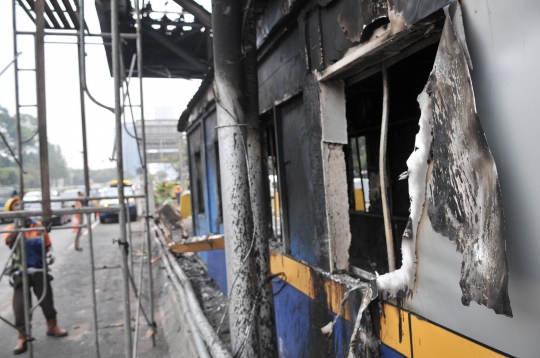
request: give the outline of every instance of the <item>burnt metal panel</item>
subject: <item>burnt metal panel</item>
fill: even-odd
[[[411,26],[420,20],[428,16],[452,2],[452,0],[388,0],[389,8],[404,18],[407,26]]]
[[[302,55],[300,38],[298,29],[296,26],[282,42],[275,47],[259,64],[258,72],[259,92],[259,102],[260,112],[262,113],[272,108],[277,100],[279,101],[286,97],[291,96],[301,91],[304,73],[301,69],[305,69],[306,65]]]
[[[210,29],[205,27],[196,17],[194,22],[187,22],[181,17],[172,21],[165,13],[161,18],[156,19],[149,14],[155,15],[149,2],[141,11],[143,15],[142,19],[143,65],[143,77],[179,78],[203,78],[210,69],[212,56],[207,47],[211,39],[208,34]],[[126,2],[124,6],[119,8],[120,32],[136,34],[136,22],[133,9],[130,2]],[[95,4],[102,33],[110,33],[110,0],[103,0]],[[123,39],[122,53],[124,67],[127,75],[132,57],[136,52],[136,39]],[[104,46],[109,66],[112,69],[111,46]],[[133,77],[137,75],[138,69],[134,69]],[[110,42],[108,38],[103,38],[104,43]]]
[[[427,189],[428,207],[428,216],[435,231],[450,239],[463,255],[460,284],[462,292],[462,303],[467,306],[473,301],[492,309],[498,314],[512,316],[508,291],[508,269],[505,238],[505,225],[502,198],[496,166],[476,111],[474,94],[465,52],[448,15],[447,16],[433,71],[426,87],[430,97],[433,109],[431,124],[433,128],[433,141],[432,145],[433,165]]]
[[[387,0],[356,0],[344,2],[341,12],[337,19],[345,35],[351,42],[356,43],[360,42],[364,31],[369,28],[368,26],[378,20],[382,19],[386,19],[385,23],[388,23],[387,4]]]
[[[257,27],[257,48],[261,45],[276,26],[286,18],[290,14],[292,10],[297,4],[303,2],[300,0],[276,0],[269,3],[266,8],[264,12],[258,22]]]
[[[287,102],[280,107],[283,150],[283,183],[287,188],[287,201],[291,255],[326,270],[329,271],[328,248],[328,240],[321,152],[321,139],[322,135],[318,115],[317,83],[315,79],[311,79],[310,91]],[[307,80],[312,77],[308,75]]]

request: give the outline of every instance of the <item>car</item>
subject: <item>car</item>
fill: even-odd
[[[137,220],[137,207],[136,202],[134,198],[128,198],[129,210],[129,217],[132,222]],[[109,219],[116,221],[118,221],[118,212],[101,212],[99,216],[100,223],[105,223]],[[120,205],[118,199],[102,199],[99,203],[99,207],[116,207]],[[106,187],[101,190],[101,196],[118,196],[118,191],[117,187]],[[131,186],[124,186],[124,195],[134,195],[134,192]]]
[[[64,206],[68,208],[74,208],[75,206],[76,199],[79,197],[78,193],[81,192],[84,194],[84,188],[82,189],[70,189],[66,190],[61,193],[60,197],[64,199],[73,199],[75,200],[66,201],[64,202]]]
[[[41,202],[42,198],[42,194],[41,191],[32,191],[25,194],[23,198],[25,211],[37,211],[42,210],[42,206]],[[71,220],[71,216],[67,214],[61,215],[52,215],[52,226],[60,226],[65,224]],[[51,210],[57,210],[66,207],[62,202],[51,201]],[[32,218],[36,220],[41,220],[41,216],[36,216]],[[55,199],[59,197],[51,197],[51,199]]]

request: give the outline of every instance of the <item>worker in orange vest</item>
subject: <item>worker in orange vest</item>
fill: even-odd
[[[54,307],[52,288],[50,284],[52,277],[44,271],[44,264],[42,260],[43,243],[45,246],[47,263],[50,265],[54,262],[51,243],[48,233],[44,231],[44,243],[40,240],[41,236],[41,232],[38,230],[24,233],[27,257],[27,262],[28,282],[38,299],[42,296],[44,290],[46,290],[46,294],[40,305],[47,321],[47,335],[54,337],[62,337],[67,336],[68,332],[58,326],[56,317],[57,313]],[[19,331],[17,344],[13,351],[15,355],[23,353],[27,350],[27,344],[25,332],[24,299],[22,276],[22,265],[20,252],[20,248],[18,245],[13,256],[11,279],[10,283],[14,289],[13,302],[13,307],[15,315],[15,325]],[[5,211],[16,211],[20,210],[20,201],[18,196],[7,201],[4,207]],[[15,232],[13,233],[3,233],[3,239],[7,245],[12,248],[19,234]],[[41,222],[25,217],[23,227],[26,228],[35,228],[42,227]],[[4,230],[14,230],[14,225],[8,225]],[[44,286],[43,275],[47,275],[46,288]]]
[[[76,251],[80,251],[84,250],[80,247],[80,241],[82,234],[82,228],[75,228],[72,230],[77,232],[75,240],[75,249]],[[84,216],[81,214],[75,214],[74,217],[74,225],[83,225],[84,223]],[[75,207],[78,208],[82,208],[82,201],[75,201]],[[77,196],[82,197],[83,193],[79,191]]]

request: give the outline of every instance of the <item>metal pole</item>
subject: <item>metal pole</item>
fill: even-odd
[[[89,245],[90,258],[91,268],[91,276],[92,294],[93,314],[94,336],[94,343],[96,350],[96,354],[97,358],[100,358],[99,341],[99,333],[97,307],[96,291],[95,274],[94,248],[93,245],[93,236],[91,224],[91,215],[93,214],[88,213],[87,218]]]
[[[82,86],[85,91],[90,99],[99,106],[108,110],[115,114],[114,108],[109,107],[96,100],[92,95],[89,90],[87,86],[86,80],[85,51],[85,36],[84,29],[80,29],[77,33],[79,37],[79,45],[80,43],[79,52],[79,64],[81,71],[81,78]],[[84,25],[84,0],[79,0],[79,11],[80,23]],[[111,43],[112,47],[115,44]],[[111,51],[114,53],[114,50]]]
[[[117,162],[118,198],[120,205],[119,221],[120,233],[119,247],[122,258],[121,263],[123,275],[124,322],[125,354],[126,358],[132,358],[132,352],[131,317],[130,302],[128,256],[127,250],[126,217],[126,212],[124,204],[125,200],[124,196],[122,138],[122,111],[120,89],[122,85],[122,75],[120,72],[120,55],[121,45],[119,35],[118,4],[118,0],[111,0],[111,7],[112,50],[112,63],[114,80],[115,114],[116,134]]]
[[[17,126],[17,141],[18,157],[20,165],[19,168],[19,196],[22,198],[24,195],[24,187],[22,147],[22,139],[20,117],[19,89],[18,72],[18,56],[17,56],[14,63],[15,95],[16,120]],[[13,17],[12,21],[13,33],[13,40],[14,54],[16,55],[18,52],[16,29],[16,0],[12,0],[12,13]],[[24,206],[21,199],[21,211]]]
[[[129,259],[130,269],[134,276],[133,255],[132,232],[131,221],[129,206],[129,204],[127,198],[124,204],[126,208],[126,213],[128,225],[127,226],[128,233],[129,251]]]
[[[383,211],[384,225],[386,238],[389,272],[395,271],[395,261],[393,235],[389,207],[387,174],[386,161],[387,134],[388,130],[389,104],[389,90],[387,70],[384,61],[382,65],[383,93],[383,109],[380,142],[379,164],[381,195]]]
[[[37,99],[38,122],[39,142],[39,150],[41,179],[42,205],[43,214],[42,219],[45,226],[48,226],[52,219],[50,200],[50,184],[48,150],[46,107],[45,68],[44,38],[45,20],[44,16],[45,0],[37,0],[35,4],[36,22],[35,50],[36,62],[36,77]]]
[[[260,228],[255,221],[252,204],[250,194],[253,181],[249,172],[253,167],[249,162],[253,153],[247,150],[248,125],[248,116],[252,113],[246,104],[248,91],[244,79],[248,80],[243,61],[239,61],[242,57],[241,47],[242,31],[242,4],[238,1],[230,1],[212,0],[212,27],[214,35],[214,58],[218,130],[222,196],[223,200],[223,224],[227,237],[226,258],[229,300],[229,317],[232,352],[234,356],[243,358],[260,356],[258,330],[250,329],[250,314],[252,307],[256,304],[255,299],[258,278],[253,257],[258,236],[267,232],[256,231]]]
[[[146,245],[145,236],[142,237],[143,241],[141,251],[141,258],[140,273],[138,291],[136,315],[135,323],[134,342],[133,354],[133,358],[137,358],[138,341],[139,325],[140,312],[141,308],[141,304],[142,296],[141,298],[143,281],[144,261],[144,250]],[[132,265],[133,276],[135,273]]]
[[[31,331],[30,310],[30,292],[28,275],[27,268],[27,258],[26,245],[25,234],[21,233],[19,244],[20,245],[22,268],[23,294],[24,304],[24,311],[25,325],[26,337],[32,337]],[[34,357],[33,356],[33,344],[30,339],[27,343],[27,345],[30,358]],[[23,220],[19,218],[16,228],[20,227]]]
[[[183,151],[183,132],[179,133],[179,157],[180,171],[179,173],[180,185],[183,190],[185,189],[184,182],[184,170]]]
[[[247,173],[250,183],[251,214],[253,218],[254,262],[255,260],[257,288],[260,292],[254,292],[255,296],[259,295],[257,322],[259,341],[259,357],[271,358],[278,357],[272,285],[267,279],[271,274],[270,267],[269,239],[271,235],[271,231],[267,221],[268,215],[268,206],[265,201],[266,195],[263,179],[268,181],[268,177],[263,174],[262,136],[259,118],[259,106],[256,31],[258,13],[248,6],[244,11],[244,19],[242,39],[243,52],[245,52],[244,66],[245,88],[245,109],[247,128],[247,139],[246,146],[248,158]]]
[[[142,133],[143,157],[144,163],[142,163],[144,175],[144,188],[146,196],[145,205],[145,215],[146,235],[148,254],[149,293],[150,317],[154,330],[156,326],[154,316],[154,295],[152,259],[152,243],[150,229],[150,214],[148,182],[147,149],[146,151],[146,134],[144,110],[143,83],[142,29],[139,0],[135,0],[137,29],[137,71],[139,80],[140,92],[140,106]],[[153,346],[155,346],[155,333],[152,337]]]

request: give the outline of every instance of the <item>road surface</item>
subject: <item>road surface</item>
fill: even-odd
[[[64,338],[47,338],[45,320],[39,307],[34,313],[32,333],[36,340],[34,344],[34,357],[96,357],[93,330],[90,259],[88,245],[88,234],[83,237],[82,242],[83,252],[77,252],[74,248],[75,233],[70,230],[53,230],[50,234],[56,258],[55,263],[51,267],[54,278],[52,284],[59,325],[69,331],[69,336]],[[96,281],[97,307],[100,327],[110,326],[100,330],[99,338],[101,357],[124,357],[123,318],[124,301],[122,295],[122,271],[118,268],[96,270]],[[113,238],[119,238],[119,225],[115,223],[101,224],[97,221],[93,223],[95,262],[96,268],[120,266],[120,257],[118,245],[112,243]],[[138,352],[138,357],[168,357],[167,346],[162,334],[156,334],[156,347],[152,347],[152,340],[145,337],[148,327],[141,313],[141,319]],[[0,315],[13,323],[14,318],[11,306],[12,298],[12,290],[8,282],[8,277],[3,276],[0,282]],[[13,356],[12,350],[16,343],[16,331],[4,323],[0,321],[0,357]],[[141,221],[133,224],[133,247],[140,252],[142,240]],[[4,266],[9,254],[8,246],[0,244],[0,265]],[[138,285],[141,256],[134,257],[135,279]],[[136,299],[131,293],[132,327],[134,324]],[[156,322],[160,328],[159,310],[156,310]],[[160,286],[153,291],[159,294]],[[143,298],[143,304],[148,307],[147,301]],[[28,357],[27,352],[19,357]]]

